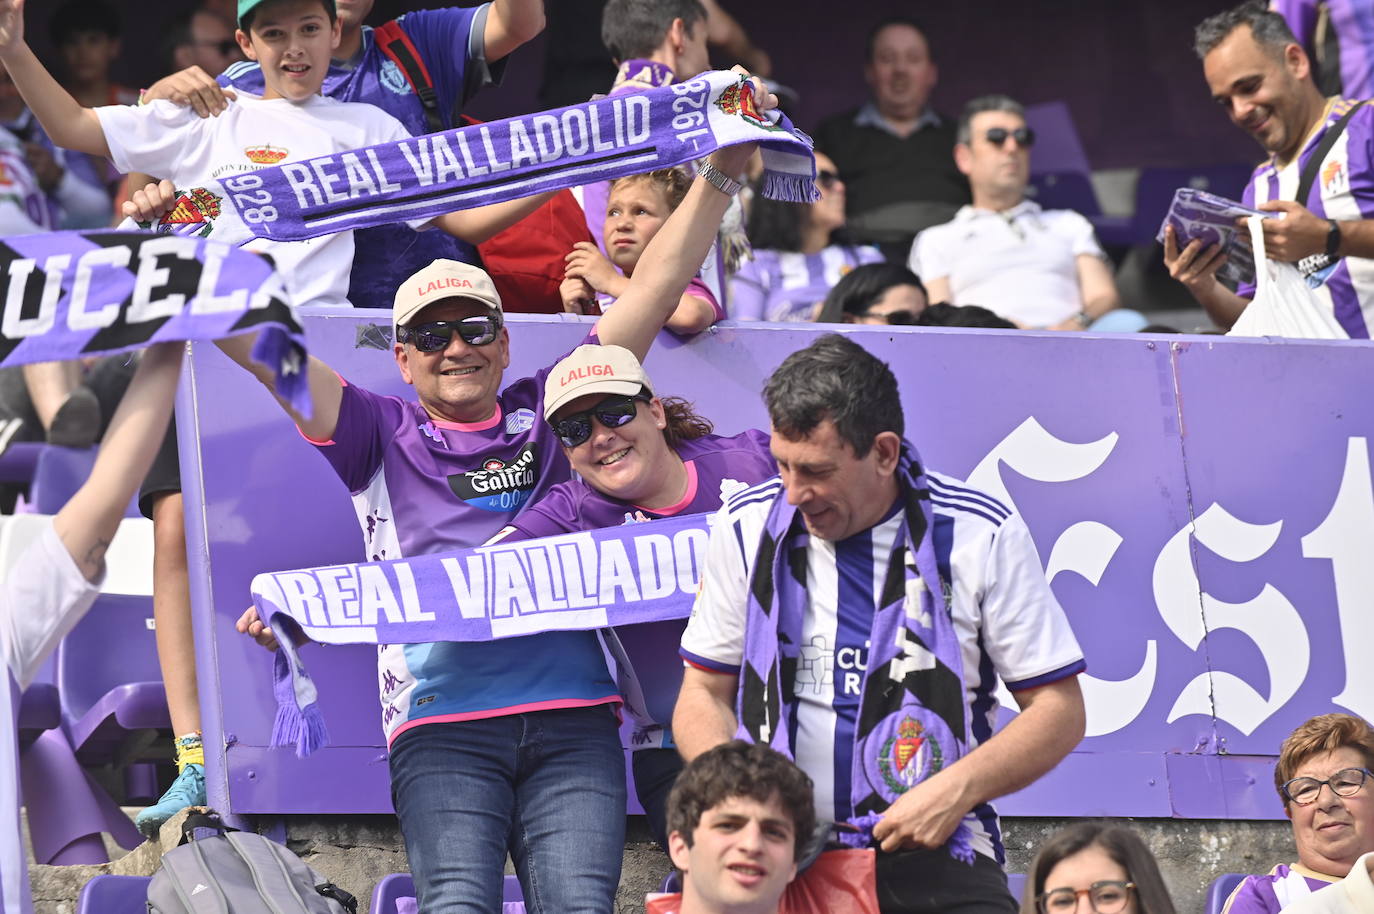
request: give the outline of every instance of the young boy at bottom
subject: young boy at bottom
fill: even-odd
[[[669,851],[674,865],[683,872],[682,902],[676,914],[776,914],[784,890],[797,874],[797,862],[816,825],[812,780],[784,756],[768,747],[737,740],[721,744],[695,758],[680,774],[668,800]]]
[[[611,182],[606,215],[603,226],[603,240],[609,259],[594,244],[580,241],[566,257],[565,278],[559,289],[566,310],[575,313],[599,313],[595,306],[607,307],[624,292],[646,246],[684,199],[693,178],[680,168],[668,168],[621,178]],[[685,335],[700,332],[725,317],[725,312],[707,286],[697,277],[693,277],[681,297],[677,308],[665,324],[666,329]]]
[[[374,105],[336,101],[319,93],[342,32],[333,0],[239,0],[236,39],[247,58],[261,63],[265,89],[261,98],[240,92],[219,116],[201,119],[193,109],[160,100],[144,106],[83,107],[47,72],[24,41],[24,0],[0,0],[0,60],[28,105],[56,145],[109,159],[120,172],[156,175],[185,190],[272,164],[332,154],[409,137],[401,122]],[[176,747],[179,776],[165,796],[138,816],[138,828],[151,838],[163,822],[181,808],[205,803],[199,709],[194,681],[194,656],[184,564],[184,541],[177,512],[155,510],[154,616]],[[271,255],[293,303],[346,306],[354,249],[352,231],[286,243],[257,238],[243,247]],[[522,217],[546,198],[542,195],[439,216],[429,224],[476,244]],[[200,220],[208,232],[219,209],[230,204],[200,188],[186,196],[183,219]],[[266,208],[245,210],[244,219],[266,219],[274,215]]]
[[[147,349],[106,433],[90,477],[12,567],[0,587],[0,645],[5,663],[5,694],[0,695],[0,839],[0,912],[30,912],[25,854],[20,833],[16,714],[20,695],[60,640],[72,629],[96,599],[105,568],[104,557],[130,501],[152,462],[168,423],[184,348],[184,343],[161,343]]]

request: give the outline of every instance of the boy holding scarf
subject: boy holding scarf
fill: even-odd
[[[870,831],[878,854],[878,894],[883,914],[1013,914],[1016,909],[1000,866],[1004,857],[992,799],[1026,786],[1047,772],[1075,746],[1084,733],[1084,710],[1076,675],[1085,669],[1081,651],[1047,583],[1025,524],[994,498],[926,469],[903,433],[903,415],[895,378],[886,365],[847,338],[830,334],[785,360],[764,388],[780,476],[734,495],[719,512],[709,542],[700,592],[681,646],[687,668],[672,725],[680,750],[688,760],[735,735],[791,754],[816,783],[817,814]],[[1015,693],[1022,713],[995,736],[997,676]]]

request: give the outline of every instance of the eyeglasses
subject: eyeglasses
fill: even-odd
[[[1324,781],[1309,777],[1301,777],[1292,779],[1283,784],[1282,791],[1287,798],[1299,806],[1306,806],[1318,801],[1322,785],[1329,785],[1335,795],[1341,797],[1350,797],[1359,791],[1364,784],[1367,776],[1372,774],[1368,769],[1352,767],[1338,771]]]
[[[1090,888],[1077,890],[1066,888],[1057,889],[1044,893],[1037,897],[1037,907],[1041,914],[1071,914],[1077,908],[1079,895],[1087,895],[1092,909],[1099,914],[1118,914],[1125,909],[1131,890],[1136,888],[1135,883],[1116,881],[1097,881]]]
[[[855,315],[856,319],[879,320],[883,321],[889,325],[912,325],[916,323],[916,316],[907,310],[897,310],[884,313],[882,312],[866,311]]]
[[[446,349],[455,333],[465,342],[474,346],[485,346],[497,340],[502,324],[500,319],[493,316],[478,315],[454,321],[439,321],[426,323],[411,327],[401,326],[397,328],[396,339],[402,343],[412,342],[418,350],[424,352],[437,352]]]
[[[1002,147],[1010,136],[1019,147],[1029,149],[1035,143],[1035,133],[1032,128],[1023,126],[1012,130],[1000,127],[988,129],[985,135],[988,142],[997,147]]]
[[[816,183],[822,188],[828,190],[832,189],[840,180],[839,176],[836,172],[828,170],[819,170],[817,174]]]
[[[565,447],[574,448],[585,442],[591,437],[593,416],[604,428],[613,429],[626,425],[637,416],[637,401],[650,402],[648,394],[641,393],[632,396],[614,395],[607,396],[591,409],[569,415],[551,422],[554,432]]]

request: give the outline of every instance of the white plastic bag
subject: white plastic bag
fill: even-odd
[[[1329,299],[1309,289],[1301,274],[1292,264],[1277,262],[1266,258],[1261,218],[1252,216],[1247,219],[1256,265],[1256,294],[1227,334],[1233,336],[1270,336],[1317,339],[1349,339],[1348,335],[1335,318]]]

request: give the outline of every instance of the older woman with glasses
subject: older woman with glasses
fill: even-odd
[[[847,272],[862,264],[882,262],[884,256],[876,247],[852,245],[845,236],[845,188],[831,159],[818,150],[815,154],[820,199],[810,204],[771,201],[756,195],[751,205],[747,229],[754,257],[731,277],[726,308],[731,319],[757,321],[813,321],[827,293]]]
[[[1097,822],[1085,822],[1060,831],[1041,848],[1031,868],[1021,908],[1023,914],[1174,914],[1175,910],[1153,855],[1138,835],[1129,829]]]
[[[1333,713],[1315,717],[1298,726],[1283,742],[1275,772],[1275,784],[1292,827],[1298,862],[1277,865],[1267,874],[1247,877],[1234,892],[1224,908],[1225,914],[1272,914],[1286,908],[1317,891],[1346,878],[1358,859],[1374,850],[1374,727],[1365,720],[1348,714]]]
[[[713,511],[730,495],[777,475],[767,433],[753,429],[731,437],[712,434],[712,425],[681,398],[657,396],[646,372],[630,350],[614,345],[581,345],[552,369],[545,383],[544,415],[578,478],[553,486],[547,495],[524,509],[494,540],[524,539]],[[623,627],[606,639],[612,653],[621,659],[621,685],[626,689],[627,709],[635,721],[633,769],[636,792],[658,841],[666,848],[666,799],[682,763],[668,729],[683,667],[677,651],[685,619]],[[633,670],[651,671],[655,679],[641,688]]]

